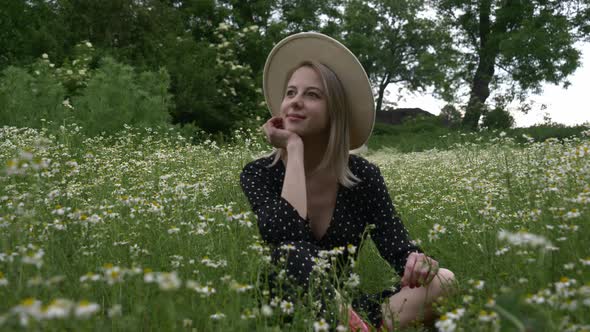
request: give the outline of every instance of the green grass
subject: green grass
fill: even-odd
[[[266,146],[246,132],[237,137],[234,143],[220,147],[212,141],[190,144],[173,132],[164,133],[129,130],[111,138],[83,138],[70,127],[58,134],[6,127],[0,130],[0,293],[0,330],[137,330],[238,331],[313,330],[314,308],[304,296],[297,301],[293,314],[281,311],[280,301],[268,297],[264,280],[270,268],[268,261],[269,250],[259,239],[255,221],[239,185],[239,173],[244,164],[261,155]],[[460,291],[437,307],[443,317],[438,321],[466,331],[517,331],[518,325],[535,331],[581,330],[590,323],[590,225],[590,168],[590,143],[586,137],[528,143],[498,136],[451,143],[444,149],[401,154],[394,148],[369,149],[365,156],[380,167],[398,212],[412,236],[427,253],[437,258],[441,265],[455,271]],[[355,270],[361,277],[360,289],[369,290],[387,286],[395,276],[380,259],[371,241],[362,248]],[[503,229],[524,239],[537,234],[547,243],[521,244],[498,238]],[[54,310],[56,318],[50,319],[48,309]],[[343,287],[344,295],[355,290]]]
[[[401,125],[391,125],[380,123],[375,124],[372,135],[367,144],[369,149],[374,150],[388,148],[402,153],[413,152],[419,152],[431,150],[448,150],[467,143],[480,145],[485,144],[494,144],[503,131],[506,138],[512,138],[516,143],[525,144],[530,141],[541,142],[553,138],[561,141],[576,137],[581,138],[584,131],[589,129],[585,126],[568,127],[556,124],[538,125],[526,128],[514,128],[503,130],[484,130],[477,132],[449,128],[442,126],[437,118],[417,118]]]

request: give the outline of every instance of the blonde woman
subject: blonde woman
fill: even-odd
[[[433,301],[446,294],[445,289],[454,279],[453,272],[439,267],[437,261],[427,256],[410,241],[407,231],[396,214],[379,168],[362,157],[350,154],[350,150],[361,147],[369,138],[375,119],[372,91],[366,74],[356,57],[344,46],[330,37],[316,33],[301,33],[287,37],[276,45],[269,55],[264,69],[263,88],[272,117],[263,127],[268,141],[274,148],[272,154],[254,161],[245,166],[240,176],[242,188],[258,220],[259,231],[263,239],[274,248],[273,261],[278,262],[281,256],[286,259],[285,268],[290,280],[305,288],[310,284],[315,258],[321,250],[329,250],[335,247],[352,245],[358,247],[366,227],[373,224],[371,236],[382,257],[389,262],[401,277],[401,283],[396,291],[386,290],[378,294],[364,294],[353,302],[349,312],[349,323],[352,330],[369,331],[369,323],[374,327],[384,326],[389,330],[419,319],[430,320],[433,314],[431,308]],[[365,312],[368,318],[368,323],[361,320],[357,312]],[[324,305],[322,314],[330,317]]]

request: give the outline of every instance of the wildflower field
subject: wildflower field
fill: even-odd
[[[270,296],[264,279],[270,269],[269,248],[259,239],[256,221],[239,186],[239,174],[243,166],[269,149],[254,134],[237,132],[234,143],[221,147],[211,140],[192,144],[174,132],[128,129],[113,137],[85,138],[74,125],[57,133],[9,127],[0,130],[0,330],[76,330],[231,331],[326,330],[326,324],[315,313],[315,305],[303,298],[292,301]],[[435,325],[441,331],[590,331],[590,141],[587,137],[520,144],[500,135],[489,143],[456,145],[452,150],[401,154],[386,149],[365,152],[365,157],[380,167],[394,203],[413,239],[442,265],[454,271],[458,282],[455,294],[436,306],[441,315]],[[341,289],[344,298],[360,289],[369,291],[391,286],[396,276],[377,254],[370,240],[360,248],[335,248],[324,255],[326,265],[343,250],[361,251]]]

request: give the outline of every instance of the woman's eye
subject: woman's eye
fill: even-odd
[[[319,98],[319,95],[317,93],[313,92],[310,92],[307,94],[314,98]]]
[[[287,96],[291,96],[295,95],[295,91],[293,90],[288,90],[286,93]]]

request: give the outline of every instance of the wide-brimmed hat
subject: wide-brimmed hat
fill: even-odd
[[[267,58],[263,74],[263,89],[266,102],[272,115],[277,117],[280,113],[280,107],[284,94],[284,90],[288,74],[304,61],[316,61],[326,66],[336,74],[343,86],[351,109],[350,126],[350,150],[361,147],[368,139],[373,129],[375,118],[374,100],[371,86],[366,73],[355,55],[341,43],[330,37],[316,32],[305,32],[291,35],[280,41],[271,51]]]

